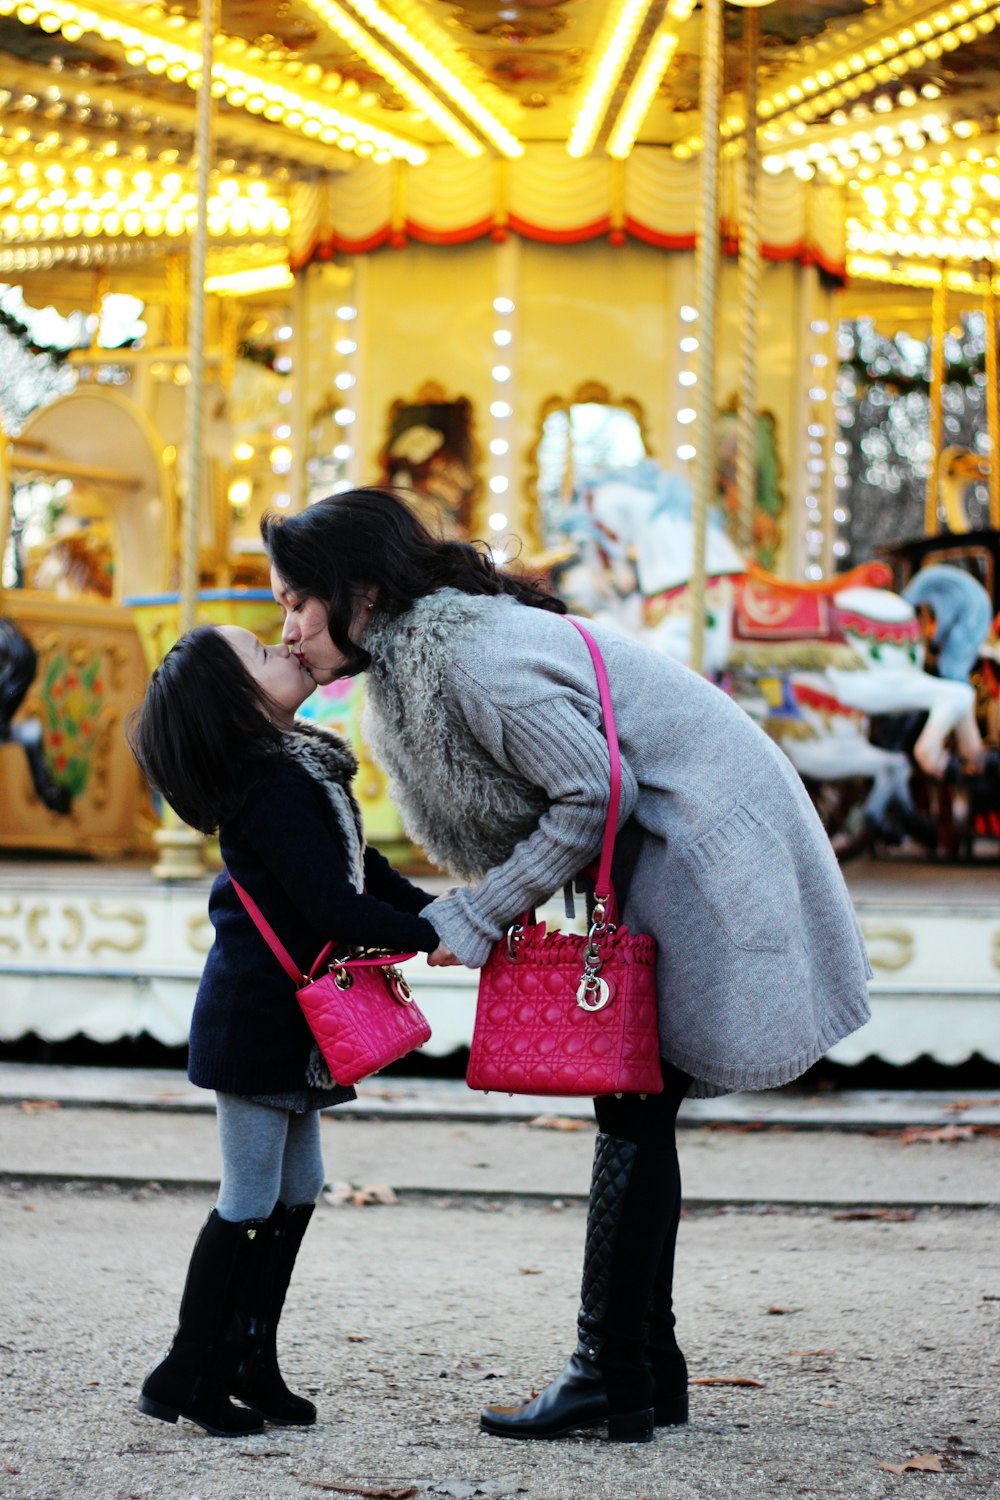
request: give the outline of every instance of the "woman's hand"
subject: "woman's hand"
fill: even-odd
[[[428,965],[433,966],[461,966],[461,961],[448,947],[442,940],[434,951],[428,955]]]

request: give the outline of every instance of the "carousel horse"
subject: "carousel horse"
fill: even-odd
[[[891,576],[883,564],[870,564],[815,586],[774,579],[739,556],[714,514],[707,527],[705,671],[733,674],[735,698],[775,737],[804,778],[824,782],[859,776],[872,779],[864,814],[872,827],[906,828],[913,811],[908,788],[911,763],[903,752],[872,745],[868,737],[870,716],[922,711],[928,715],[912,752],[917,763],[930,777],[943,778],[951,763],[947,743],[953,732],[962,761],[973,763],[983,755],[971,683],[934,677],[923,671],[923,644],[915,606],[883,586]],[[562,573],[558,586],[572,607],[583,608],[685,662],[691,659],[690,559],[692,554],[691,495],[686,482],[647,459],[639,465],[602,474],[573,500],[566,530],[579,549],[576,564]]]
[[[69,814],[73,797],[67,788],[54,781],[48,769],[43,750],[43,726],[35,715],[13,723],[13,718],[27,693],[37,671],[37,658],[34,648],[11,620],[0,617],[0,745],[11,743],[20,745],[27,759],[33,784],[40,799],[47,808],[61,815]]]

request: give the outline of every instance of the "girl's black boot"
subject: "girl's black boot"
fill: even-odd
[[[275,1336],[298,1251],[314,1210],[313,1203],[288,1207],[279,1202],[264,1226],[263,1253],[247,1281],[237,1307],[235,1326],[235,1372],[230,1382],[230,1393],[268,1422],[277,1425],[312,1425],[316,1420],[316,1407],[312,1402],[289,1391],[278,1366]]]
[[[245,1278],[251,1273],[264,1221],[252,1220],[238,1222],[224,1221],[214,1209],[201,1231],[192,1253],[180,1308],[178,1328],[169,1353],[145,1380],[138,1404],[140,1412],[170,1423],[183,1416],[214,1436],[243,1436],[264,1430],[260,1415],[233,1404],[230,1399],[231,1358],[225,1340]]]
[[[558,1377],[535,1398],[517,1407],[490,1407],[481,1413],[481,1428],[494,1435],[525,1439],[553,1438],[572,1430],[607,1424],[609,1441],[647,1442],[654,1436],[653,1383],[645,1351],[646,1323],[651,1284],[664,1236],[666,1206],[661,1181],[663,1151],[648,1144],[625,1140],[602,1132],[597,1135],[588,1216],[577,1348]]]

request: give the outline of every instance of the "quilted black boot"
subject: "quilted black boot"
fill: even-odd
[[[192,1253],[180,1308],[178,1328],[168,1355],[145,1380],[137,1407],[145,1414],[171,1423],[183,1416],[214,1436],[243,1436],[264,1430],[260,1415],[233,1404],[230,1399],[231,1360],[225,1340],[243,1284],[252,1269],[264,1220],[224,1221],[214,1209],[201,1231]]]
[[[314,1403],[289,1391],[279,1369],[276,1350],[277,1329],[298,1251],[314,1210],[313,1203],[288,1207],[279,1202],[263,1227],[263,1251],[251,1277],[247,1279],[237,1306],[234,1337],[236,1353],[235,1373],[230,1382],[230,1393],[268,1422],[278,1425],[312,1425],[317,1415]]]
[[[556,1437],[572,1430],[606,1425],[610,1441],[647,1442],[654,1436],[654,1388],[646,1348],[650,1296],[676,1196],[664,1149],[648,1142],[638,1143],[601,1132],[597,1135],[588,1217],[577,1348],[558,1377],[535,1398],[517,1407],[490,1407],[481,1414],[481,1428],[495,1435],[523,1439]]]

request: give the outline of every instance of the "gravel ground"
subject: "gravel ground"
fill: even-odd
[[[212,1201],[210,1192],[7,1184],[0,1186],[0,1358],[4,1381],[0,1435],[0,1495],[15,1500],[297,1500],[324,1494],[519,1497],[529,1500],[771,1500],[781,1496],[868,1500],[907,1495],[996,1496],[1000,1487],[1000,1244],[995,1210],[917,1210],[909,1216],[853,1219],[829,1210],[696,1212],[682,1223],[678,1270],[680,1330],[695,1380],[750,1379],[760,1385],[695,1385],[689,1427],[659,1434],[649,1446],[608,1445],[596,1434],[537,1444],[506,1442],[478,1433],[479,1405],[518,1399],[557,1370],[571,1345],[585,1217],[582,1205],[429,1198],[365,1208],[320,1206],[303,1248],[282,1331],[283,1363],[293,1385],[317,1400],[321,1421],[313,1430],[276,1429],[246,1440],[213,1440],[187,1424],[165,1425],[139,1415],[133,1405],[141,1379],[169,1343],[190,1246]],[[881,1468],[931,1454],[942,1472]]]

